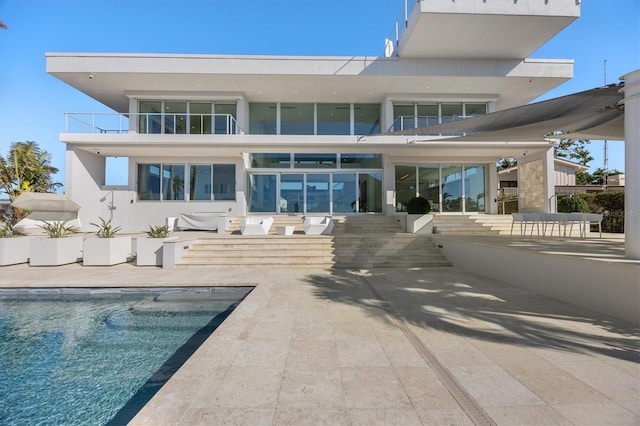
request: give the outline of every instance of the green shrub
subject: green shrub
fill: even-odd
[[[110,220],[106,221],[99,217],[101,224],[91,223],[91,225],[98,227],[97,236],[99,238],[113,238],[117,232],[121,231],[121,227],[113,227]]]
[[[589,207],[587,203],[583,198],[574,196],[569,196],[567,197],[559,198],[557,207],[557,211],[562,213],[566,213],[577,212],[585,213],[589,211]]]
[[[155,227],[150,225],[149,230],[146,234],[152,238],[166,238],[171,232],[168,226],[167,225],[163,226],[157,226]]]
[[[13,238],[26,235],[22,227],[16,227],[9,223],[4,224],[0,229],[0,238]]]
[[[71,225],[67,225],[67,221],[55,221],[53,222],[45,222],[38,226],[43,229],[49,238],[63,238],[78,232],[77,228]]]
[[[422,197],[414,197],[408,201],[407,206],[407,212],[410,214],[425,214],[431,212],[431,206],[428,200]]]

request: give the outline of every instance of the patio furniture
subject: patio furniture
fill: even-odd
[[[296,226],[277,226],[276,229],[278,235],[293,235],[295,227]]]
[[[520,236],[526,236],[527,225],[531,223],[531,236],[533,235],[534,225],[537,230],[537,235],[540,235],[540,227],[541,215],[538,213],[512,213],[512,223],[510,235],[514,234],[513,233],[513,228],[515,224],[520,224]],[[544,227],[543,230],[544,233]]]
[[[569,236],[573,235],[572,234],[573,228],[574,225],[578,225],[580,233],[580,237],[582,238],[586,237],[586,224],[585,222],[586,216],[584,213],[580,213],[574,212],[576,213],[566,213],[567,220],[566,225],[567,226],[570,225]],[[566,231],[566,226],[565,228]]]
[[[270,229],[274,222],[273,217],[260,217],[250,216],[242,219],[240,226],[240,231],[242,235],[267,235]]]
[[[553,236],[553,232],[557,223],[558,227],[558,236],[566,236],[566,228],[568,223],[568,219],[567,214],[563,213],[542,213],[543,229],[543,236],[546,236],[546,233],[548,225],[551,224],[551,229],[550,236]],[[563,232],[561,235],[560,231],[561,225],[563,228]]]
[[[584,214],[584,235],[586,238],[586,234],[591,224],[596,224],[598,225],[599,237],[602,238],[601,224],[603,219],[603,215],[602,214],[590,213],[586,213],[588,214]]]
[[[303,229],[305,234],[310,235],[327,235],[331,234],[334,225],[333,220],[330,216],[319,217],[313,216],[305,217],[303,221]]]
[[[176,221],[177,228],[181,230],[201,230],[216,231],[220,232],[225,230],[226,213],[220,212],[188,212],[186,213],[180,213]]]

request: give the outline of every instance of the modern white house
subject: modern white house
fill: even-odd
[[[65,132],[59,138],[67,146],[65,193],[81,206],[80,223],[91,224],[99,217],[110,218],[125,230],[140,231],[183,213],[208,212],[230,216],[263,215],[289,215],[402,214],[409,199],[418,195],[428,198],[435,213],[496,213],[499,183],[496,162],[505,157],[516,157],[519,167],[520,211],[548,211],[554,194],[555,176],[552,141],[541,138],[533,140],[473,139],[473,135],[432,134],[410,130],[466,119],[524,105],[573,77],[572,59],[529,59],[529,55],[580,16],[580,0],[473,0],[469,1],[431,0],[406,2],[389,39],[381,43],[381,57],[236,56],[209,54],[46,53],[47,72],[112,109],[114,113],[68,113]],[[105,185],[105,165],[109,157],[128,157],[128,184],[114,187]]]

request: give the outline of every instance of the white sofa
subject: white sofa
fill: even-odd
[[[269,234],[269,231],[274,222],[273,217],[258,217],[250,216],[242,219],[240,226],[240,230],[242,235],[265,235]]]
[[[305,217],[303,221],[303,229],[305,234],[310,235],[328,235],[332,232],[334,224],[333,219],[329,216],[319,217],[311,216],[309,217]]]

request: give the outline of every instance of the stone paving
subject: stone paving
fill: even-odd
[[[52,268],[21,265],[0,268],[0,287],[76,286],[255,285],[255,289],[132,421],[132,425],[207,425],[230,424],[297,425],[313,424],[350,425],[515,424],[640,425],[640,330],[629,323],[499,282],[447,267],[412,269],[344,270],[166,270],[127,264],[110,267],[84,267],[78,264]]]

